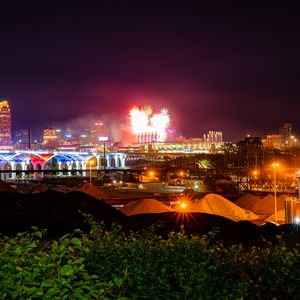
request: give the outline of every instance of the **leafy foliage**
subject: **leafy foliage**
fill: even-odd
[[[42,241],[43,232],[33,228],[35,232],[18,234],[16,238],[3,238],[0,242],[0,279],[1,285],[0,299],[7,299],[80,299],[99,298],[105,295],[107,289],[113,288],[113,284],[99,282],[97,275],[90,275],[84,266],[85,254],[87,250],[84,245],[84,238],[80,232],[75,231],[73,235],[65,235],[57,241],[48,242]]]
[[[124,233],[120,225],[115,224],[110,231],[90,220],[92,229],[89,235],[83,235],[79,230],[53,241],[47,241],[44,237],[45,232],[33,227],[33,232],[20,234],[14,238],[3,237],[0,241],[0,299],[153,299],[297,299],[300,295],[300,257],[298,247],[287,249],[280,236],[277,243],[262,242],[262,246],[245,247],[241,245],[226,246],[219,242],[213,242],[214,232],[204,236],[187,236],[183,230],[178,233],[171,233],[165,238],[157,235],[155,225],[146,231]]]

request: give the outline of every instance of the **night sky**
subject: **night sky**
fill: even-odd
[[[300,135],[300,6],[296,1],[258,1],[256,5],[251,1],[151,1],[10,1],[0,3],[0,31],[1,35],[0,62],[0,96],[9,100],[12,109],[14,129],[30,127],[36,131],[55,122],[60,122],[93,116],[125,119],[131,106],[149,104],[155,107],[167,106],[173,119],[172,124],[185,136],[201,136],[209,130],[222,130],[226,141],[237,141],[248,133],[261,136],[267,133],[276,132],[283,122],[293,122],[295,132]]]

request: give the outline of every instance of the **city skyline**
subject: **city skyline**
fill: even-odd
[[[4,13],[1,22],[2,47],[0,51],[0,60],[2,71],[0,77],[0,98],[8,99],[13,115],[13,130],[30,127],[35,131],[49,126],[53,121],[58,122],[83,118],[87,116],[117,118],[125,116],[133,104],[143,105],[148,104],[168,107],[173,118],[173,126],[179,129],[184,136],[196,137],[210,130],[222,130],[226,141],[240,141],[248,132],[259,137],[275,131],[285,122],[293,123],[295,132],[299,132],[298,116],[299,108],[299,42],[297,38],[299,31],[299,4],[266,1],[248,4],[235,2],[193,3],[186,4],[173,2],[154,3],[115,2],[111,4],[101,2],[93,3],[78,2],[70,4],[52,2],[48,4],[31,1],[13,1],[0,6]]]
[[[140,143],[138,135],[136,135],[135,128],[141,126],[138,124],[132,123],[131,116],[132,111],[138,108],[135,104],[127,113],[127,117],[117,117],[118,120],[112,120],[107,116],[105,116],[105,123],[101,118],[94,116],[84,117],[86,118],[81,117],[67,121],[61,122],[58,124],[53,121],[52,126],[36,129],[36,132],[33,132],[31,127],[25,128],[18,128],[13,131],[9,127],[9,131],[11,135],[11,140],[15,145],[18,141],[18,134],[24,136],[24,131],[26,131],[25,135],[28,136],[28,132],[30,131],[31,139],[43,142],[45,131],[50,130],[56,130],[58,135],[66,134],[70,130],[77,136],[84,134],[86,130],[92,130],[93,127],[98,125],[104,125],[106,128],[106,133],[101,135],[109,136],[110,139],[115,142],[121,142],[125,139],[129,138],[128,145],[131,143],[136,142]],[[278,144],[285,134],[282,132],[285,126],[289,126],[289,132],[285,135],[289,138],[292,137],[294,145],[298,145],[298,135],[293,129],[293,124],[285,122],[278,127],[270,131],[266,134],[260,137],[266,139],[266,143],[270,142],[270,145]],[[208,134],[203,132],[197,136],[192,137],[188,137],[181,135],[180,128],[170,128],[170,119],[167,126],[164,130],[168,129],[168,137],[165,141],[173,141],[184,138],[187,139],[199,139],[209,140],[208,136],[211,132],[220,133],[223,135],[223,131],[213,131],[209,130]],[[8,101],[0,98],[0,104],[8,105]],[[145,105],[142,109],[154,109],[149,105]],[[249,136],[255,136],[248,133],[240,139],[241,140]],[[238,142],[239,140],[235,141],[224,140],[224,142]],[[162,111],[166,111],[168,115],[168,109],[163,107]],[[128,135],[128,130],[131,130],[130,139]],[[155,142],[154,140],[150,140],[147,142]],[[67,139],[75,137],[68,136]],[[142,133],[141,127],[139,129],[141,133]],[[26,136],[26,145],[28,139]],[[123,119],[123,123],[119,120]],[[8,125],[13,127],[13,124]],[[288,139],[285,136],[284,140]]]
[[[224,151],[227,141],[223,140],[223,131],[210,131],[200,136],[191,138],[180,135],[174,128],[170,128],[171,117],[166,107],[157,110],[149,105],[141,107],[134,105],[128,113],[128,121],[116,127],[115,120],[107,122],[88,120],[88,123],[82,121],[80,122],[66,123],[62,126],[54,126],[41,129],[43,133],[39,136],[33,133],[31,128],[18,129],[12,136],[12,116],[8,101],[5,100],[0,103],[0,148],[4,150],[39,150],[43,149],[54,150],[54,149],[65,150],[93,151],[97,149],[103,148],[102,140],[109,141],[110,147],[124,151],[136,149],[143,151],[160,151],[207,152]],[[279,127],[277,132],[274,132],[262,137],[257,137],[247,134],[243,140],[237,141],[236,146],[240,143],[257,140],[263,146],[267,149],[291,149],[299,146],[299,140],[297,135],[293,130],[293,124],[289,123],[284,123]],[[231,141],[229,144],[233,145]]]
[[[89,119],[73,121],[73,122],[61,124],[54,124],[50,127],[39,129],[43,132],[39,135],[33,133],[31,128],[25,128],[16,130],[14,137],[9,145],[14,145],[18,149],[23,149],[30,148],[29,141],[35,144],[34,148],[39,147],[53,149],[61,145],[80,145],[85,146],[89,144],[97,145],[102,138],[104,137],[112,143],[120,146],[127,147],[135,144],[146,145],[155,143],[162,144],[172,142],[204,142],[223,142],[222,132],[218,131],[211,131],[204,133],[202,137],[187,138],[179,134],[176,129],[169,127],[171,118],[166,107],[159,110],[157,110],[149,105],[143,107],[139,107],[135,105],[129,110],[127,120],[123,123],[116,124],[115,120],[106,120],[107,122]],[[11,131],[11,122],[8,129],[7,124],[3,124],[0,129]],[[7,101],[2,101],[0,106],[4,104],[8,106]]]

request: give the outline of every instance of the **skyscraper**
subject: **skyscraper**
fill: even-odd
[[[15,145],[16,149],[30,149],[31,143],[31,130],[30,128],[26,128],[24,129],[20,129],[16,131],[15,136]]]
[[[11,113],[10,108],[7,101],[3,101],[1,102],[0,103],[0,146],[3,147],[7,146],[11,146]]]
[[[282,147],[288,148],[292,146],[294,137],[293,138],[292,128],[292,124],[290,123],[285,123],[280,127],[280,131]]]
[[[43,140],[44,148],[47,149],[53,149],[57,147],[58,139],[57,133],[55,129],[53,128],[48,128],[43,130]]]
[[[109,132],[109,128],[103,123],[101,122],[97,122],[93,124],[92,125],[90,129],[90,141],[92,144],[96,144],[99,143],[99,137],[108,136],[106,137],[110,136]]]

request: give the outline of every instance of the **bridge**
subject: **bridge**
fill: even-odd
[[[103,152],[73,152],[51,151],[34,151],[18,150],[14,151],[8,150],[0,150],[0,167],[1,179],[12,178],[10,179],[15,179],[17,173],[19,173],[31,171],[35,179],[43,175],[45,171],[55,169],[59,171],[64,171],[71,175],[72,171],[81,171],[83,176],[86,176],[86,170],[97,170],[106,169],[125,168],[125,164],[126,154],[122,153],[118,153],[108,152],[104,154]],[[89,161],[92,160],[98,162],[94,166],[90,166]]]

